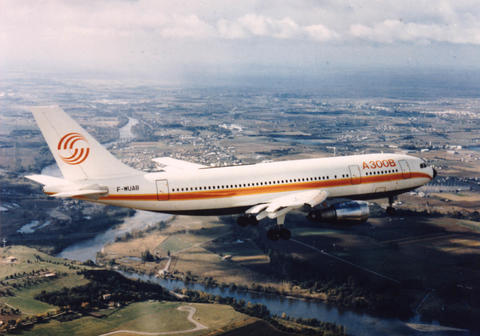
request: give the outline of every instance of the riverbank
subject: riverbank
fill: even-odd
[[[261,318],[267,321],[260,330],[249,334],[253,336],[264,335],[267,330],[269,335],[288,335],[279,331],[278,328],[297,334],[315,334],[322,335],[326,330],[331,335],[344,336],[343,327],[315,320],[299,321],[286,318],[272,318],[266,306],[212,296],[172,295],[171,291],[154,283],[128,279],[115,272],[96,267],[86,266],[77,262],[53,257],[30,248],[19,246],[0,248],[0,262],[7,260],[12,267],[4,267],[0,269],[0,308],[0,332],[34,335],[52,334],[59,335],[76,334],[80,327],[83,334],[114,334],[126,329],[133,333],[156,333],[160,334],[196,332],[196,335],[209,335],[242,330],[252,324],[257,325]],[[192,329],[190,322],[197,326]]]
[[[388,290],[377,289],[374,293],[371,287],[357,282],[354,278],[340,279],[317,277],[313,284],[301,283],[292,276],[294,268],[299,272],[305,272],[312,267],[303,260],[296,260],[289,255],[272,250],[266,252],[258,247],[260,243],[249,239],[243,240],[237,238],[236,226],[228,223],[229,218],[206,217],[194,218],[183,216],[177,216],[166,225],[149,232],[147,237],[131,238],[127,242],[119,241],[105,246],[98,260],[99,264],[130,272],[161,276],[167,279],[202,284],[208,287],[231,288],[252,291],[252,293],[264,293],[304,299],[331,305],[343,310],[347,309],[361,313],[368,313],[384,317],[399,317],[407,319],[413,316],[410,306],[405,300],[401,301],[395,296],[400,287],[398,283],[389,284]],[[278,267],[293,270],[284,275],[278,273]],[[372,279],[374,286],[384,284],[384,279]],[[144,251],[153,256],[150,261],[142,258]],[[380,294],[382,302],[375,301],[374,296]],[[385,309],[388,303],[389,310]]]
[[[395,328],[408,322],[422,323],[422,316],[427,318],[426,325],[440,323],[434,322],[440,315],[426,313],[434,306],[440,307],[438,293],[426,296],[429,291],[421,282],[413,280],[410,275],[425,274],[415,263],[409,264],[400,258],[410,258],[410,248],[414,246],[416,252],[422,245],[407,245],[410,241],[417,242],[416,236],[425,237],[426,233],[440,242],[450,242],[451,235],[445,228],[456,231],[462,227],[461,223],[454,227],[446,220],[437,222],[429,217],[427,227],[420,224],[427,219],[415,217],[415,223],[401,218],[389,220],[388,226],[384,226],[387,218],[372,218],[368,225],[345,228],[313,227],[298,217],[290,220],[298,220],[297,225],[292,231],[301,244],[294,241],[273,243],[263,239],[262,228],[239,229],[230,217],[196,217],[176,216],[165,228],[149,232],[148,237],[157,237],[150,246],[145,243],[145,239],[130,239],[127,245],[116,243],[106,246],[100,262],[116,269],[148,275],[150,281],[161,274],[165,285],[169,282],[177,284],[179,288],[191,288],[203,291],[213,289],[216,295],[222,295],[230,290],[244,292],[252,298],[276,296],[281,300],[300,299],[308,306],[324,306],[327,312],[318,312],[319,319],[349,326],[349,322],[338,318],[343,314],[357,314],[357,328],[361,329],[362,321],[386,321],[395,320]],[[150,261],[142,260],[140,252],[148,246],[160,258]],[[444,319],[449,325],[461,328],[470,327],[474,321]],[[391,228],[397,226],[401,249],[389,240]],[[386,264],[382,259],[395,257],[395,264]],[[128,259],[128,251],[135,249],[137,256]],[[111,254],[116,250],[123,250],[122,258]],[[465,239],[474,239],[470,232],[465,232]],[[389,266],[402,266],[401,273]],[[332,310],[336,312],[331,320],[329,314]],[[329,251],[328,256],[317,251]],[[311,308],[299,311],[309,313]],[[436,263],[447,261],[434,259]],[[378,277],[376,273],[387,276]],[[408,239],[402,239],[403,233]],[[331,241],[335,243],[333,250]]]

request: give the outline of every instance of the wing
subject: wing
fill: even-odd
[[[271,219],[284,217],[290,211],[304,207],[312,208],[326,200],[328,196],[327,192],[323,190],[310,190],[308,191],[304,191],[292,193],[274,199],[269,202],[256,205],[250,208],[245,212],[248,214],[255,215],[258,221],[268,216]]]
[[[152,159],[156,164],[166,172],[170,171],[187,170],[194,170],[202,168],[206,168],[203,165],[182,160],[180,160],[168,157],[158,157],[160,158],[156,158]]]

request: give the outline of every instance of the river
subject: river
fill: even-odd
[[[145,211],[141,211],[137,210],[133,216],[125,218],[123,223],[102,233],[100,233],[94,238],[77,243],[68,247],[60,252],[56,257],[78,260],[83,262],[89,260],[95,261],[97,252],[101,251],[104,245],[114,241],[116,237],[121,236],[128,232],[131,232],[135,230],[142,230],[159,222],[167,219],[171,217],[171,215]]]
[[[435,336],[444,335],[474,335],[467,331],[451,328],[444,327],[437,324],[426,324],[419,322],[418,316],[408,322],[402,321],[398,319],[374,317],[366,314],[362,314],[351,311],[341,310],[333,306],[320,302],[316,302],[293,298],[286,298],[277,295],[236,290],[232,290],[228,288],[209,287],[196,283],[187,283],[177,280],[169,280],[142,274],[123,272],[119,272],[129,278],[138,279],[158,284],[170,290],[187,287],[188,289],[204,291],[210,294],[233,298],[247,302],[257,303],[265,305],[271,313],[279,316],[284,312],[291,317],[316,318],[322,321],[333,322],[345,326],[349,334],[361,336],[389,335],[393,336],[416,335]],[[427,327],[430,331],[424,331]]]
[[[464,330],[457,330],[444,327],[435,323],[429,324],[421,323],[419,315],[407,322],[396,319],[376,317],[351,311],[338,309],[337,307],[320,302],[316,302],[293,298],[287,298],[275,295],[263,293],[254,293],[246,291],[230,290],[229,288],[207,287],[198,283],[187,283],[177,280],[169,280],[143,274],[119,272],[130,278],[153,282],[171,290],[184,287],[194,290],[200,290],[215,295],[234,297],[235,299],[255,303],[264,304],[272,314],[280,315],[285,312],[289,317],[316,318],[322,321],[332,322],[345,326],[350,334],[361,336],[373,336],[388,335],[397,336],[404,335],[467,336],[473,336],[474,334]],[[89,259],[95,260],[96,253],[102,249],[105,244],[111,241],[116,237],[132,230],[145,228],[161,220],[167,219],[169,215],[141,211],[137,211],[135,215],[125,219],[122,224],[99,235],[93,239],[73,245],[62,251],[58,256],[66,258],[84,261]],[[426,333],[425,329],[431,330]]]
[[[132,127],[138,124],[138,120],[133,118],[128,117],[128,122],[126,125],[119,129],[119,137],[121,142],[129,141],[134,139],[136,137],[135,136],[132,132]]]

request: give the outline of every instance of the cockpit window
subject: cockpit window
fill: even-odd
[[[421,163],[420,164],[420,168],[422,168],[422,169],[427,167],[427,164],[423,162]]]

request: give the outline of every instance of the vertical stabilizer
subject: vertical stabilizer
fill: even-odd
[[[64,177],[68,180],[74,181],[78,180],[115,177],[138,174],[138,171],[124,164],[117,159],[60,108],[55,106],[48,106],[46,107],[34,107],[30,108],[41,131]]]

